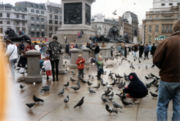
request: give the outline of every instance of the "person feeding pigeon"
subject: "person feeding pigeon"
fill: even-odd
[[[130,81],[129,85],[125,88],[123,89],[123,93],[127,94],[126,95],[126,97],[133,98],[134,101],[136,101],[136,99],[145,97],[148,93],[148,91],[144,84],[143,83],[138,77],[136,74],[137,73],[130,73],[128,77]]]
[[[99,81],[101,78],[101,76],[104,72],[103,65],[103,60],[102,56],[99,56],[97,62],[96,60],[97,68],[97,77]]]
[[[81,53],[79,56],[78,54],[78,59],[76,61],[77,66],[78,70],[78,77],[80,78],[84,78],[84,68],[85,60],[82,56]]]

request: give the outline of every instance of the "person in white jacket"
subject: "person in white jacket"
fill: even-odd
[[[47,80],[49,80],[49,76],[53,75],[52,74],[52,70],[51,63],[48,56],[47,56],[44,61],[43,64],[43,68],[44,68],[46,72]]]
[[[18,57],[18,50],[16,45],[14,44],[13,43],[11,40],[6,40],[6,44],[7,46],[6,51],[6,55],[9,59],[10,67],[11,67],[11,71],[13,79],[15,79],[15,65],[17,61]]]

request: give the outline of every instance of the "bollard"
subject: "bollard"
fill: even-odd
[[[104,58],[105,59],[112,57],[111,56],[111,48],[104,47],[99,50],[101,50],[100,53]]]
[[[88,48],[84,48],[83,47],[82,52],[83,59],[84,57],[87,65],[90,57],[90,49]]]
[[[40,52],[39,52],[36,50],[31,50],[26,52],[27,60],[27,67],[28,65],[27,72],[27,77],[25,77],[25,82],[30,83],[34,83],[32,82],[38,83],[42,82],[42,78],[40,74]]]
[[[75,69],[77,67],[76,62],[77,59],[79,54],[81,53],[81,50],[76,48],[74,48],[70,50],[71,56],[70,64],[70,68]]]
[[[64,53],[64,52],[63,50],[60,54],[59,63],[59,74],[66,74],[66,71],[63,65]]]

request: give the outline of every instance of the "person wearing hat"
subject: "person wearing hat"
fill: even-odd
[[[61,46],[59,42],[57,41],[58,39],[55,35],[53,38],[53,41],[49,43],[49,49],[48,49],[50,56],[51,65],[52,67],[53,81],[55,81],[55,71],[56,73],[56,81],[58,81],[59,67],[58,69],[59,65],[59,62],[61,50]]]
[[[101,75],[104,73],[103,64],[103,60],[102,56],[98,56],[98,58],[96,62],[97,68],[97,77],[99,81],[101,79]]]
[[[13,43],[11,40],[6,40],[6,46],[7,44],[6,53],[7,58],[8,57],[11,69],[11,71],[13,79],[15,79],[15,65],[17,61],[18,57],[18,50],[16,45],[14,44]]]
[[[85,60],[82,56],[81,53],[79,56],[78,54],[78,59],[76,61],[77,66],[78,70],[78,77],[80,78],[84,78],[84,68]]]

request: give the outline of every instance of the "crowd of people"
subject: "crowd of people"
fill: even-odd
[[[122,56],[127,57],[129,51],[133,51],[133,58],[137,58],[137,52],[139,52],[139,58],[142,58],[144,52],[144,60],[149,58],[149,52],[153,57],[153,62],[160,70],[160,75],[161,79],[159,87],[159,92],[157,108],[157,117],[158,121],[167,121],[167,111],[168,105],[170,100],[173,100],[173,116],[171,120],[176,121],[180,120],[180,64],[180,60],[179,62],[180,56],[180,21],[178,21],[174,28],[174,34],[165,40],[160,43],[156,49],[155,43],[154,45],[148,44],[144,45],[142,44],[130,46],[126,46],[124,43],[117,47],[117,49]],[[9,59],[9,61],[13,77],[15,73],[14,70],[17,62],[17,66],[26,69],[27,67],[27,59],[25,53],[27,51],[35,49],[41,53],[41,57],[40,66],[45,70],[47,77],[47,81],[52,72],[52,81],[57,81],[59,80],[58,76],[59,72],[59,63],[60,55],[62,52],[62,47],[60,43],[59,44],[58,39],[55,35],[52,39],[54,39],[48,45],[44,44],[40,45],[36,43],[32,44],[31,42],[28,42],[27,45],[23,42],[17,45],[16,45],[10,40],[6,40],[6,54]],[[101,76],[104,72],[103,65],[103,57],[99,54],[102,48],[96,43],[87,43],[86,46],[88,48],[93,52],[94,57],[92,58],[92,62],[96,63],[97,71],[97,79],[101,81]],[[129,79],[132,83],[129,84],[127,88],[123,89],[124,93],[131,93],[130,88],[142,89],[140,92],[141,95],[130,95],[132,98],[133,96],[136,98],[139,96],[141,98],[147,96],[147,90],[143,83],[139,79],[136,74],[132,73],[129,77]],[[77,67],[79,73],[78,78],[84,78],[84,72],[85,60],[81,53],[76,61]],[[70,48],[79,48],[79,44],[71,44],[67,43],[65,47],[65,52],[70,55]],[[111,49],[111,54],[113,57],[113,46]],[[101,47],[105,47],[105,43],[103,43]],[[132,91],[135,92],[137,91]]]

